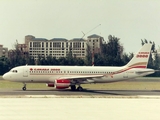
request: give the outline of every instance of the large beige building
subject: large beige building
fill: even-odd
[[[5,56],[3,57],[8,57],[8,48],[4,47],[2,46],[4,45],[0,45],[0,57]]]
[[[35,59],[39,57],[38,56],[47,58],[45,57],[49,56],[56,57],[56,58],[65,57],[69,54],[72,54],[72,56],[81,58],[85,58],[87,56],[88,52],[88,50],[92,50],[90,51],[93,52],[97,53],[101,52],[101,46],[103,39],[104,38],[100,36],[93,34],[95,35],[87,36],[89,37],[85,40],[86,39],[76,38],[69,40],[68,40],[64,38],[54,38],[50,40],[48,40],[44,38],[35,38],[34,36],[30,35],[25,36],[25,44],[19,44],[19,49],[21,49],[24,51],[28,51],[29,55],[35,58]]]
[[[90,48],[91,52],[96,53],[101,53],[102,49],[101,51],[101,47],[104,42],[104,38],[98,35],[94,34],[87,37],[87,43]]]
[[[71,52],[73,56],[84,58],[85,57],[87,53],[86,52],[87,45],[85,40],[76,40],[78,39],[69,40],[62,38],[54,38],[50,40],[39,38],[34,38],[36,39],[32,39],[29,43],[29,47],[28,45],[29,51],[29,55],[35,57],[33,58],[38,58],[38,56],[46,57],[48,56],[57,57],[55,58],[65,57]]]
[[[59,58],[60,57],[64,57],[65,55],[64,44],[66,40],[67,39],[55,39],[49,40],[41,38],[34,38],[36,39],[31,39],[33,40],[29,41],[29,46],[28,44],[29,50],[29,55],[35,57],[33,58],[38,58],[38,56],[43,57],[45,57],[50,56]]]

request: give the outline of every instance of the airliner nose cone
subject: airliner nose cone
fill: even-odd
[[[8,78],[6,74],[5,74],[1,77],[5,80]]]
[[[5,79],[5,74],[1,77],[4,79]]]

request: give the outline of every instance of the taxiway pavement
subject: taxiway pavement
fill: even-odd
[[[114,90],[110,90],[92,89],[88,88],[83,91],[71,91],[70,89],[58,90],[54,88],[45,88],[47,89],[39,88],[29,88],[25,91],[22,90],[18,88],[0,88],[0,97],[3,96],[10,96],[27,95],[50,95],[67,96],[72,96],[76,95],[83,96],[116,96],[137,96],[141,95],[154,96],[160,96],[160,87],[159,90],[155,89],[154,91],[154,87],[150,87],[150,89],[148,90],[144,88],[145,89],[136,90],[138,89],[133,90],[129,88],[125,89]],[[133,82],[137,83],[142,82],[146,83],[150,82],[154,82],[154,85],[159,84],[160,80],[160,78],[140,78],[130,81],[128,81],[128,83]],[[143,83],[142,85],[144,85]]]
[[[148,99],[140,98],[136,99],[134,98],[130,99],[112,98],[0,98],[0,119],[3,120],[67,120],[65,119],[72,120],[107,120],[105,119],[112,120],[159,120],[160,116],[159,112],[160,110],[160,100],[158,99],[151,99],[153,98]]]
[[[103,96],[131,96],[144,95],[153,96],[157,95],[155,96],[160,96],[160,90],[89,90],[91,89],[86,90],[79,92],[81,91],[71,91],[70,89],[62,90],[50,89],[52,90],[46,89],[47,90],[36,89],[32,89],[24,91],[23,90],[15,89],[0,89],[0,97],[3,96],[10,96],[27,95],[51,95],[66,96],[79,95],[94,96],[98,95]]]

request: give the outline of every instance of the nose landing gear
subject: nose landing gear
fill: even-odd
[[[23,91],[27,90],[26,89],[26,84],[24,83],[23,82],[24,86],[22,88]]]

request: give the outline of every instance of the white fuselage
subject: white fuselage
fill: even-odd
[[[91,66],[20,66],[12,69],[8,72],[3,75],[3,79],[4,77],[7,81],[8,80],[16,82],[33,83],[51,83],[55,81],[57,79],[61,79],[65,78],[65,79],[69,78],[71,81],[72,77],[74,79],[78,76],[78,81],[79,79],[81,83],[98,83],[113,82],[131,79],[134,78],[141,76],[143,76],[154,73],[155,72],[151,69],[135,68],[129,68],[125,66],[121,67],[113,67]],[[136,72],[139,71],[146,71],[144,70],[149,70],[149,72],[145,72],[141,74],[137,74]]]

